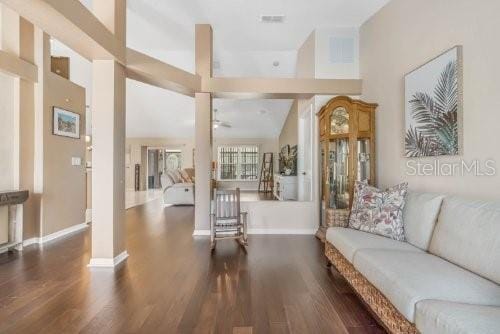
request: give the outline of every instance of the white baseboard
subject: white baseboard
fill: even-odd
[[[193,235],[194,236],[210,236],[210,230],[194,230]]]
[[[259,228],[254,229],[249,229],[248,232],[249,235],[314,235],[318,229],[275,229]],[[210,230],[194,230],[193,236],[210,236]]]
[[[89,225],[86,223],[81,223],[83,224],[78,224],[42,237],[36,237],[24,240],[23,243],[23,247],[25,247],[34,244],[42,244],[67,235],[81,230],[87,228]]]
[[[248,234],[257,235],[267,235],[265,234],[274,235],[313,235],[316,233],[317,229],[274,229],[260,228],[257,228],[253,229],[248,229]]]
[[[92,209],[86,209],[85,214],[85,221],[86,223],[90,223],[92,220]]]
[[[28,239],[27,239],[23,241],[23,247],[24,247],[34,244],[38,244],[40,240],[40,238],[36,237]]]
[[[91,258],[89,264],[87,265],[88,267],[109,268],[113,268],[115,267],[125,260],[129,255],[126,250],[121,253],[113,258]]]

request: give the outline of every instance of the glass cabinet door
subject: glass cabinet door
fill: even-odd
[[[357,158],[358,163],[357,170],[357,181],[364,181],[366,180],[371,181],[370,178],[370,139],[358,139],[357,144],[358,160]]]
[[[333,140],[329,143],[328,170],[329,198],[328,208],[345,209],[349,208],[349,162],[348,164],[349,150],[348,139]]]

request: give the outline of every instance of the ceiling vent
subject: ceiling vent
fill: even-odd
[[[285,18],[285,15],[261,15],[260,17],[260,21],[263,23],[283,23]]]

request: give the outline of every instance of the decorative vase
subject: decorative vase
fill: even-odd
[[[285,168],[284,171],[285,175],[287,176],[291,175],[292,170],[288,168]]]

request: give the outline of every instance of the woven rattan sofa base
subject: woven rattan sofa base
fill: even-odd
[[[384,326],[390,333],[399,334],[411,334],[418,333],[416,327],[405,318],[378,289],[373,286],[362,274],[358,272],[350,262],[330,243],[326,240],[325,245],[325,255],[354,289],[361,298],[371,309],[373,313],[377,316]]]

